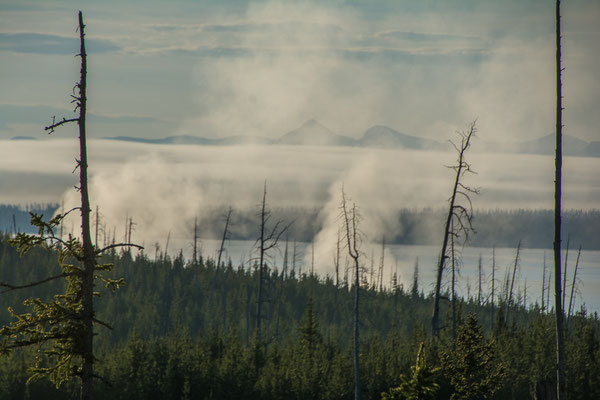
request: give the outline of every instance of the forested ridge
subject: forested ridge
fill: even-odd
[[[126,249],[105,256],[102,261],[115,262],[114,277],[125,277],[127,284],[116,292],[97,287],[101,294],[96,304],[98,318],[109,323],[113,329],[96,326],[97,373],[104,381],[95,386],[95,398],[103,399],[353,399],[352,328],[352,290],[344,283],[308,274],[296,275],[291,270],[269,269],[264,292],[262,340],[256,337],[257,266],[215,265],[215,260],[202,258],[195,263],[180,256],[174,258],[162,256],[151,260],[143,253],[133,258]],[[426,364],[432,368],[432,379],[439,387],[434,398],[447,399],[460,390],[452,379],[460,370],[449,361],[452,354],[460,354],[461,341],[469,340],[492,346],[490,364],[500,365],[500,386],[493,399],[548,398],[556,386],[554,316],[535,306],[528,307],[496,301],[494,310],[488,300],[462,299],[458,305],[458,324],[465,334],[452,341],[448,301],[442,303],[443,328],[441,340],[432,340],[429,328],[432,295],[421,290],[417,287],[378,291],[366,283],[362,290],[361,388],[364,399],[380,399],[382,393],[400,385],[411,373],[420,343],[424,343]],[[597,315],[581,310],[568,320],[566,338],[567,382],[570,399],[600,399],[600,322]],[[57,390],[45,379],[26,384],[28,367],[36,349],[27,347],[0,359],[0,399],[35,398],[54,399],[79,398],[77,383],[65,383]],[[0,241],[0,281],[18,283],[35,281],[59,272],[55,252],[35,248],[22,257],[7,243],[8,235],[3,235]],[[46,285],[4,293],[0,297],[0,324],[9,324],[8,305],[21,312],[26,310],[20,303],[27,297],[47,298],[63,290],[63,281],[55,281]],[[474,325],[469,313],[475,313],[478,324]],[[481,329],[482,337],[478,339],[475,326]]]
[[[520,209],[508,210],[494,209],[492,210],[475,210],[473,218],[474,233],[470,237],[469,245],[477,247],[515,247],[515,238],[521,239],[523,248],[548,248],[552,241],[553,211],[544,209]],[[387,243],[399,244],[439,245],[439,228],[445,217],[446,211],[442,209],[412,209],[402,208],[395,211],[395,223],[392,231],[384,232]],[[570,238],[572,244],[581,245],[584,250],[600,250],[600,210],[563,210],[564,231]],[[272,207],[273,218],[285,221],[295,221],[288,231],[290,240],[310,243],[323,226],[323,217],[320,208],[284,207]],[[56,212],[60,206],[53,204],[35,204],[24,207],[9,205],[0,205],[0,232],[35,232],[29,221],[31,211],[49,216]],[[234,209],[229,230],[229,238],[239,240],[255,240],[256,216],[256,207]],[[198,219],[201,237],[206,238],[219,239],[222,233],[223,209],[207,209]],[[111,232],[117,235],[117,239],[127,235],[121,224],[117,227],[107,225],[100,219],[100,241],[108,242],[112,241]],[[124,223],[129,216],[134,223],[140,216],[123,214]],[[64,228],[66,232],[74,226]],[[190,241],[193,234],[189,231]]]

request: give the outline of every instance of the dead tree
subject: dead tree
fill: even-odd
[[[113,244],[100,250],[92,241],[90,218],[91,211],[89,198],[86,123],[87,101],[87,60],[83,18],[80,10],[78,17],[78,26],[80,42],[80,79],[74,87],[72,97],[78,117],[57,121],[53,117],[53,123],[44,129],[51,133],[60,126],[73,122],[79,125],[79,154],[75,170],[79,169],[79,180],[80,206],[54,217],[48,222],[43,221],[42,216],[31,214],[31,223],[38,228],[38,235],[20,233],[11,241],[23,253],[36,246],[58,250],[61,274],[24,285],[1,284],[7,291],[36,286],[57,279],[65,278],[68,284],[65,293],[48,302],[37,299],[26,300],[25,304],[34,305],[34,312],[19,315],[11,310],[11,314],[18,320],[0,329],[0,334],[8,336],[7,340],[0,343],[0,353],[19,347],[36,345],[40,352],[45,352],[52,362],[48,368],[34,366],[32,377],[48,376],[57,385],[70,378],[78,377],[81,384],[80,399],[92,399],[93,388],[95,355],[93,351],[94,325],[98,324],[111,328],[108,324],[96,319],[94,308],[94,281],[101,278],[107,286],[115,289],[124,283],[122,279],[115,280],[102,277],[102,271],[111,270],[112,264],[98,264],[98,257],[108,250],[131,245],[127,243]],[[65,239],[56,235],[55,231],[69,213],[79,209],[81,217],[81,238],[70,235]],[[77,261],[77,265],[71,265],[72,260]],[[46,348],[46,344],[51,344],[51,349]]]
[[[334,255],[334,262],[336,285],[336,289],[339,288],[339,276],[340,262],[341,236],[341,232],[339,227],[338,226],[337,236],[336,247],[336,251]]]
[[[361,254],[359,247],[361,242],[358,227],[360,218],[354,202],[350,208],[345,192],[342,186],[341,192],[342,196],[341,203],[341,212],[339,217],[343,219],[342,224],[344,228],[348,254],[354,263],[355,275],[355,280],[354,284],[355,288],[354,321],[354,362],[355,400],[360,400],[360,379],[359,356],[359,306],[360,284],[360,267],[359,258]]]
[[[473,210],[470,195],[479,193],[478,189],[470,187],[462,183],[461,180],[466,173],[473,173],[471,166],[466,160],[465,156],[467,151],[470,147],[472,138],[476,132],[475,121],[471,123],[468,133],[459,132],[460,138],[460,144],[451,143],[457,152],[457,161],[456,165],[449,167],[456,172],[452,193],[449,199],[449,208],[445,224],[441,251],[437,268],[436,279],[434,294],[434,303],[432,319],[432,332],[435,337],[439,337],[440,329],[439,320],[442,276],[446,261],[448,259],[447,250],[449,240],[451,236],[456,237],[464,233],[464,240],[468,239],[469,232],[473,230],[472,225]],[[452,229],[452,224],[454,220],[456,229]]]
[[[574,271],[572,284],[570,298],[567,316],[567,320],[569,320],[572,312],[574,294],[576,290],[577,273],[580,257],[581,251],[581,247],[580,245],[578,252],[575,266]]]
[[[565,253],[565,258],[563,274],[564,278],[563,277],[562,298],[562,304],[563,312],[565,309],[565,305],[566,289],[568,270],[568,259],[570,243],[570,235],[567,236],[567,241]]]
[[[378,279],[379,292],[383,291],[383,277],[384,263],[385,243],[385,237],[382,237],[382,244],[381,255],[378,274]]]
[[[495,285],[495,272],[496,268],[495,255],[495,247],[493,247],[492,260],[492,274],[491,303],[491,312],[490,317],[491,327],[491,331],[493,331],[494,327],[494,307]]]
[[[510,313],[510,308],[513,304],[512,299],[515,279],[517,272],[518,265],[519,261],[519,257],[521,245],[521,241],[519,241],[516,253],[513,270],[509,293],[508,294],[506,308],[506,321],[508,324],[508,321]]]
[[[546,278],[546,252],[544,252],[543,259],[543,276],[542,287],[541,308],[541,312],[544,313],[546,304],[545,301]]]
[[[478,295],[477,297],[478,313],[481,306],[482,290],[482,256],[480,252],[478,263]]]
[[[193,249],[192,260],[192,265],[197,268],[198,264],[198,230],[197,217],[195,217],[194,222],[193,241],[192,245]]]
[[[224,229],[221,243],[218,254],[217,266],[217,270],[221,266],[222,254],[224,250],[224,246],[227,239],[228,241],[228,230],[233,209],[229,206],[226,217],[225,225]]]
[[[261,329],[263,294],[264,266],[265,268],[266,260],[269,251],[277,246],[281,237],[289,228],[293,224],[284,225],[282,220],[276,221],[272,228],[268,228],[269,221],[272,215],[270,210],[268,209],[266,200],[267,190],[266,181],[264,185],[262,204],[260,206],[260,235],[255,244],[257,246],[259,253],[258,280],[257,309],[257,314],[256,327],[259,340],[262,334]]]
[[[561,52],[561,29],[560,0],[556,0],[556,96],[557,100],[556,107],[556,140],[555,163],[555,188],[554,195],[555,199],[554,210],[554,244],[553,242],[555,272],[554,276],[555,286],[556,341],[557,351],[557,396],[558,400],[566,400],[565,375],[564,336],[564,314],[561,302],[561,285],[562,281],[561,264],[561,218],[562,172],[562,79]]]

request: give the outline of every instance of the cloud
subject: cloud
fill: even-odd
[[[19,53],[47,54],[72,55],[79,47],[79,38],[75,37],[68,37],[50,34],[32,33],[27,32],[25,33],[0,33],[0,51],[9,51]],[[121,47],[110,41],[106,40],[90,38],[86,40],[86,52],[93,54],[98,54],[118,51]]]
[[[261,201],[263,183],[267,182],[267,203],[274,209],[282,207],[320,211],[316,219],[322,228],[315,239],[316,268],[329,272],[337,235],[341,185],[362,214],[361,229],[364,235],[364,250],[369,257],[372,243],[377,249],[383,236],[390,237],[404,229],[396,222],[395,213],[402,208],[420,209],[430,207],[436,210],[446,206],[452,181],[452,171],[444,167],[453,163],[454,154],[448,153],[331,147],[324,148],[303,146],[247,146],[213,147],[170,145],[149,145],[91,140],[89,146],[92,208],[98,205],[109,232],[116,230],[117,239],[123,236],[126,217],[132,217],[135,224],[134,239],[149,246],[159,241],[162,247],[170,230],[172,250],[189,249],[192,222],[196,216],[201,221],[214,221],[214,214],[231,205],[235,210],[253,210]],[[4,156],[0,161],[0,175],[6,178],[1,182],[0,203],[60,202],[62,197],[67,208],[77,205],[78,195],[73,188],[78,177],[72,173],[77,147],[76,140],[53,139],[33,141],[0,141]],[[473,152],[468,159],[479,174],[466,176],[465,183],[482,188],[482,194],[472,199],[477,209],[553,208],[553,160],[551,156],[484,154]],[[585,209],[595,208],[600,194],[600,177],[595,173],[600,167],[600,159],[567,157],[564,166],[564,208]],[[221,228],[202,222],[202,238],[218,238]],[[305,253],[305,265],[309,265],[310,253]],[[243,232],[252,238],[255,233]]]

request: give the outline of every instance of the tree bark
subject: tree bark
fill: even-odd
[[[555,196],[554,219],[554,244],[553,242],[555,274],[554,278],[555,288],[556,337],[556,349],[557,361],[556,365],[557,379],[557,396],[558,400],[566,400],[564,361],[564,315],[562,307],[561,285],[562,281],[561,268],[561,203],[562,181],[562,89],[561,42],[560,0],[556,0],[556,94],[557,98],[556,109],[556,142],[555,165]]]
[[[86,114],[87,104],[86,91],[87,59],[85,47],[85,39],[83,18],[81,10],[78,15],[79,22],[81,63],[79,89],[79,116],[78,121],[79,131],[80,153],[79,168],[80,176],[81,212],[81,222],[83,249],[83,259],[82,302],[82,318],[85,329],[83,361],[81,376],[81,400],[88,400],[92,398],[94,370],[93,339],[93,325],[94,315],[93,302],[94,272],[96,264],[96,258],[91,238],[90,227],[90,207],[88,185],[88,175],[86,129]]]
[[[463,136],[460,149],[457,148],[458,152],[458,162],[455,167],[456,173],[452,194],[449,203],[449,209],[445,224],[443,242],[438,264],[436,276],[436,280],[434,294],[434,305],[432,319],[432,332],[434,336],[439,337],[440,329],[439,324],[439,320],[441,289],[442,275],[446,259],[448,258],[446,254],[449,237],[452,233],[451,228],[451,224],[452,220],[455,215],[455,205],[457,197],[457,193],[459,193],[459,186],[468,191],[472,191],[460,183],[460,179],[465,170],[469,171],[469,164],[464,160],[465,153],[470,145],[470,140],[475,131],[475,121],[471,126],[468,134]]]

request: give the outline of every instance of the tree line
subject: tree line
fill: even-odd
[[[181,255],[173,258],[165,256],[155,260],[142,253],[135,258],[126,249],[108,252],[101,260],[118,266],[108,277],[123,277],[127,283],[117,292],[98,287],[101,297],[96,301],[97,318],[111,324],[112,330],[97,325],[95,343],[97,357],[96,372],[103,379],[94,386],[94,398],[173,398],[208,399],[215,398],[270,399],[353,399],[353,322],[354,290],[343,281],[337,288],[333,279],[318,277],[308,271],[299,276],[275,267],[264,268],[263,336],[259,338],[256,331],[258,280],[258,265],[235,266],[230,262],[216,266],[216,260],[199,255],[195,265]],[[420,346],[424,342],[426,364],[433,370],[432,381],[439,386],[433,399],[446,399],[457,391],[448,361],[444,365],[444,355],[459,347],[461,327],[469,325],[469,313],[476,315],[481,347],[493,343],[495,365],[502,365],[502,378],[492,399],[545,398],[544,393],[552,393],[556,383],[553,314],[542,311],[538,304],[527,308],[519,304],[478,304],[475,298],[457,300],[457,338],[453,341],[451,331],[451,309],[447,301],[442,303],[440,340],[434,340],[429,328],[433,294],[399,287],[382,291],[367,285],[361,289],[361,394],[364,399],[378,399],[410,377]],[[566,348],[567,360],[567,384],[571,399],[590,399],[600,397],[600,319],[581,308],[567,322]],[[0,359],[0,399],[24,398],[26,393],[33,398],[78,398],[79,392],[72,381],[56,389],[45,379],[26,384],[27,370],[35,349],[22,349]],[[0,241],[0,281],[27,282],[58,273],[56,251],[33,249],[22,258],[4,235]],[[64,289],[64,282],[57,280],[47,285],[4,293],[0,297],[0,324],[9,323],[10,316],[5,310],[9,304],[18,312],[27,310],[20,302],[31,295],[47,300]],[[476,333],[462,340],[474,340]]]

